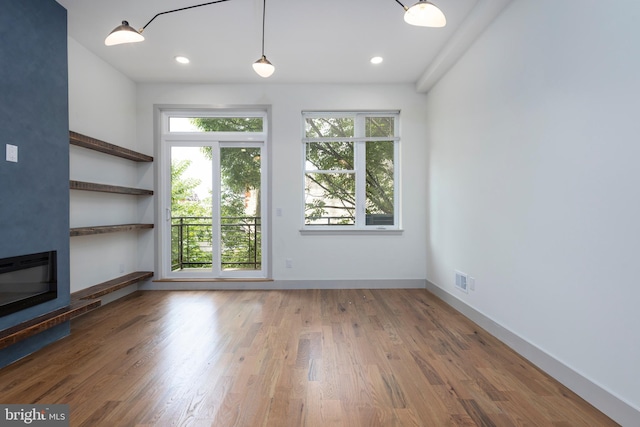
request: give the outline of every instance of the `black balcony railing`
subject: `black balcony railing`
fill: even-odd
[[[261,270],[261,217],[238,216],[237,217],[222,217],[220,223],[220,261],[222,270]],[[172,271],[181,270],[187,268],[212,268],[212,258],[213,238],[211,217],[173,217],[171,229],[172,249]]]

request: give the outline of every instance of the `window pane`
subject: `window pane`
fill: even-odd
[[[354,119],[349,117],[345,118],[330,118],[306,118],[305,133],[307,138],[350,138],[354,136]]]
[[[366,142],[366,225],[394,225],[394,144],[391,140],[381,142]]]
[[[305,225],[355,225],[355,174],[351,173],[321,174],[323,173],[307,173],[305,176]]]
[[[354,170],[354,146],[352,142],[313,142],[306,144],[306,159],[305,170]]]
[[[263,117],[192,117],[188,118],[180,117],[169,117],[169,132],[263,132]]]
[[[221,267],[223,271],[236,270],[261,270],[261,264],[261,157],[261,149],[257,147],[222,147],[220,151],[221,182],[220,195],[220,249]]]
[[[366,137],[394,137],[394,117],[366,117],[365,120]]]

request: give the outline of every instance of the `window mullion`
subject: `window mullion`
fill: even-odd
[[[221,205],[220,201],[221,195],[221,174],[220,151],[220,142],[216,141],[211,144],[212,150],[212,214],[212,262],[212,271],[215,276],[220,276],[222,270],[221,259],[221,254],[222,250],[221,245]]]
[[[366,161],[365,157],[366,151],[365,141],[356,142],[355,150],[356,156],[355,166],[356,172],[356,226],[361,227],[365,226],[366,206],[365,208],[366,194]]]
[[[365,218],[366,218],[365,204],[366,198],[366,142],[362,140],[357,140],[355,143],[355,159],[356,181],[356,227],[364,227],[366,224]],[[364,116],[357,114],[355,122],[355,138],[361,138],[365,136],[365,123]]]

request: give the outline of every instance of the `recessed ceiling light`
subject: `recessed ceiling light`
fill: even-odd
[[[184,56],[176,56],[175,59],[178,63],[183,64],[187,64],[190,62],[189,58],[188,58]]]
[[[383,62],[383,58],[379,56],[375,56],[371,58],[370,61],[373,64],[379,64]]]

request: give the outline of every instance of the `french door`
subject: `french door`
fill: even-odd
[[[267,238],[266,231],[265,185],[266,177],[265,141],[252,135],[249,139],[245,133],[220,135],[210,132],[168,132],[162,139],[161,179],[162,189],[160,197],[161,213],[160,229],[161,251],[161,275],[166,278],[255,278],[266,277],[265,252]],[[212,139],[216,136],[226,136],[226,140]]]

